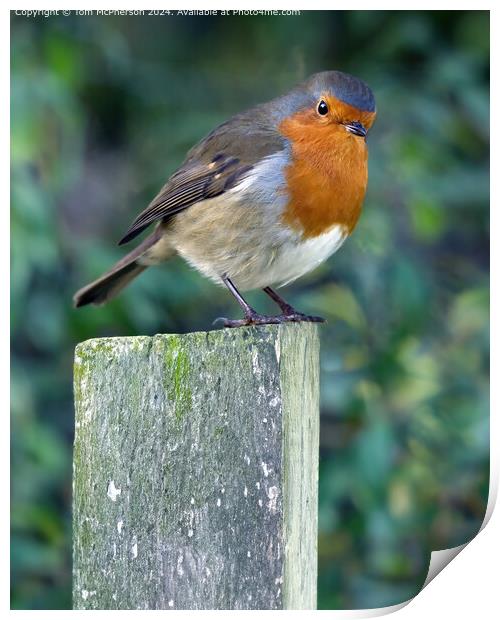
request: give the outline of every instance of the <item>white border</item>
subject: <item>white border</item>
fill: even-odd
[[[493,512],[493,504],[497,494],[498,482],[499,425],[494,414],[491,418],[491,481],[488,514],[492,518],[483,531],[459,553],[458,557],[407,606],[388,608],[384,612],[397,611],[398,617],[404,620],[450,616],[457,618],[470,618],[471,614],[483,614],[487,618],[494,616],[500,609],[498,602],[498,558],[497,551],[500,547],[500,519],[498,510]],[[0,213],[3,220],[0,231],[4,238],[0,244],[2,274],[5,278],[9,261],[9,211],[10,195],[9,153],[10,137],[9,77],[10,19],[5,9],[0,23],[2,52],[1,62],[4,113],[2,114],[1,135],[6,161],[2,168],[4,200]],[[224,611],[214,612],[170,611],[169,615],[201,614],[232,617],[236,614],[286,614],[287,618],[327,615],[336,618],[373,617],[375,610],[360,611],[276,612],[265,611],[247,612]],[[0,322],[5,329],[0,356],[2,395],[9,395],[9,353],[7,348],[8,310],[3,303],[0,307]],[[423,2],[412,10],[490,10],[491,6],[486,3],[457,2]],[[9,578],[10,566],[5,551],[2,564],[2,608],[9,609]],[[38,3],[20,1],[12,10],[33,9],[58,10],[72,6],[56,2]],[[385,2],[382,6],[367,1],[348,6],[350,10],[402,10],[401,3]],[[271,9],[263,3],[221,1],[215,5],[217,9]],[[9,432],[4,432],[3,437],[5,445],[2,451],[4,462],[2,469],[4,497],[9,486]],[[9,611],[19,617],[31,617],[34,613],[40,619],[80,612],[62,611]],[[121,9],[138,9],[137,3],[124,1],[92,4],[92,8]],[[9,549],[9,511],[4,509],[1,516],[3,550]],[[345,7],[328,3],[308,2],[307,10],[340,10]],[[97,611],[89,614],[123,614],[136,616],[141,613],[163,616],[166,612],[116,611]],[[303,4],[293,1],[272,3],[273,9],[303,9]],[[492,317],[500,316],[496,283],[492,288]],[[491,36],[492,67],[498,67],[496,36]],[[492,273],[497,274],[499,251],[494,244],[492,250]],[[491,411],[496,412],[498,401],[498,385],[493,383]],[[493,10],[491,16],[492,34],[498,34],[498,10]],[[188,7],[195,10],[215,8],[208,3],[192,2]],[[491,204],[495,206],[498,193],[496,178],[493,174]],[[169,3],[153,1],[147,5],[152,9],[170,9]],[[493,230],[498,230],[498,206],[492,209],[491,220]],[[491,110],[498,110],[499,96],[493,89]],[[492,144],[496,145],[497,121],[492,117]],[[492,368],[498,368],[496,349],[492,346]],[[492,323],[492,343],[497,344],[498,328]],[[497,159],[496,152],[492,152],[492,170],[499,170]],[[189,8],[176,2],[176,8]],[[8,291],[8,281],[4,285]]]

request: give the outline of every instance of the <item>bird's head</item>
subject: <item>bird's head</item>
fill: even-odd
[[[337,71],[329,71],[315,74],[299,85],[286,95],[280,99],[280,107],[282,111],[280,126],[284,129],[283,133],[288,133],[288,129],[292,124],[295,129],[294,134],[302,128],[305,136],[313,134],[322,138],[327,137],[332,137],[338,140],[347,137],[353,140],[364,140],[375,119],[376,113],[375,101],[372,91],[362,80],[347,74]]]

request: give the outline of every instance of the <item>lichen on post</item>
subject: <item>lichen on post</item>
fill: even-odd
[[[316,325],[305,323],[186,334],[88,340],[76,347],[74,379],[76,422],[74,451],[73,510],[74,558],[73,600],[75,609],[314,609],[316,604],[318,439],[319,435],[319,346]]]

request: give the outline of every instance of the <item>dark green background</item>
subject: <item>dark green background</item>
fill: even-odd
[[[426,576],[430,549],[445,548],[470,540],[482,522],[488,491],[488,400],[489,13],[457,12],[303,12],[300,17],[193,18],[167,17],[92,17],[12,18],[12,606],[16,608],[68,608],[71,604],[71,529],[72,359],[75,343],[91,337],[210,329],[214,316],[239,314],[232,298],[177,260],[149,271],[107,307],[72,310],[71,294],[122,255],[115,243],[181,160],[191,145],[229,115],[282,93],[313,71],[337,68],[367,80],[377,97],[378,119],[369,136],[370,181],[361,222],[350,240],[333,259],[285,291],[301,310],[326,315],[329,324],[322,328],[322,395],[319,558],[319,607],[329,609],[396,604],[416,593]],[[258,291],[248,297],[260,310],[272,309]]]

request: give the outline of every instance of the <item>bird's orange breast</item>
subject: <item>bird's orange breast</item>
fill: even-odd
[[[364,139],[349,133],[343,125],[318,123],[313,112],[305,111],[290,117],[281,123],[280,132],[289,139],[292,149],[292,159],[285,172],[289,199],[283,218],[285,223],[301,233],[304,238],[311,238],[326,232],[336,225],[343,225],[348,233],[352,232],[359,218],[366,190],[368,177],[367,164],[367,147]]]

